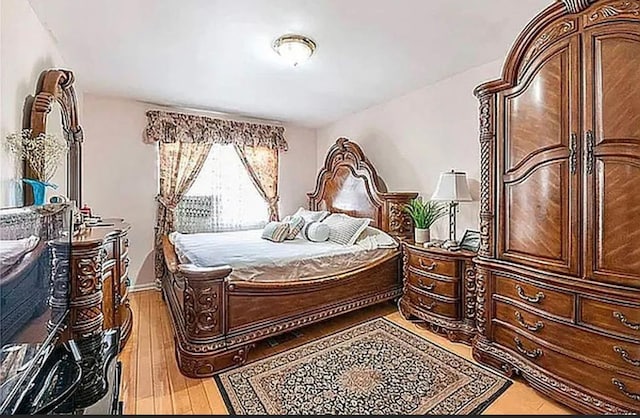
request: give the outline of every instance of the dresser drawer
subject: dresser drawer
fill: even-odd
[[[554,290],[549,287],[533,281],[526,281],[518,280],[502,276],[495,274],[495,293],[513,300],[562,318],[573,320],[575,307],[574,296],[575,295],[558,290]]]
[[[458,308],[459,304],[455,302],[446,302],[416,291],[410,288],[407,288],[404,296],[407,300],[407,302],[417,309],[426,313],[431,313],[445,316],[449,318],[456,319],[458,318]]]
[[[609,397],[629,409],[637,411],[640,406],[640,379],[630,377],[580,361],[557,352],[503,326],[497,325],[494,329],[494,336],[497,343],[517,353],[524,359],[569,382],[574,382],[593,394],[597,397]]]
[[[410,285],[423,291],[452,298],[459,298],[459,290],[460,282],[456,280],[444,280],[420,274],[410,269],[408,272],[408,281]]]
[[[579,302],[579,323],[615,334],[635,339],[640,341],[640,305],[635,305],[619,301],[614,301],[610,300],[606,301],[594,299],[586,296],[581,296]]]
[[[625,373],[632,373],[640,378],[640,345],[631,342],[605,336],[570,325],[560,323],[507,303],[495,301],[495,316],[497,320],[511,325],[516,328],[549,342],[557,346],[599,362],[610,365]]]
[[[438,275],[450,277],[457,277],[458,273],[457,268],[457,262],[454,260],[447,260],[436,257],[413,250],[409,250],[409,264],[410,266],[426,273],[438,274]]]

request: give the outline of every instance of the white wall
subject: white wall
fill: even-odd
[[[155,197],[158,185],[157,170],[157,146],[143,142],[142,134],[146,124],[145,111],[161,107],[129,100],[85,94],[82,124],[85,132],[85,140],[83,152],[83,200],[99,215],[105,217],[121,217],[133,225],[130,234],[131,279],[138,285],[153,283],[153,238],[156,209]],[[290,149],[282,155],[280,171],[280,209],[283,216],[293,212],[301,205],[306,205],[306,193],[313,190],[316,172],[316,139],[314,130],[285,125],[285,135]]]
[[[22,174],[22,164],[6,151],[5,138],[7,134],[21,130],[23,126],[23,113],[26,97],[35,94],[36,85],[40,73],[46,69],[64,66],[64,61],[52,37],[39,21],[27,0],[0,0],[0,173],[0,207],[21,205],[22,199],[21,185],[19,181]]]
[[[425,199],[429,199],[435,188],[440,172],[453,169],[466,171],[474,202],[461,204],[458,216],[458,239],[466,228],[479,229],[479,179],[480,165],[478,133],[478,103],[472,93],[474,88],[483,81],[496,78],[500,75],[502,60],[478,67],[360,112],[351,115],[322,128],[317,131],[318,157],[317,166],[322,165],[326,151],[338,137],[345,136],[359,143],[386,183],[390,191],[419,191]],[[448,238],[448,222],[444,219],[433,226],[432,238]]]

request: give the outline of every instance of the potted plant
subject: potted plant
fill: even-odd
[[[435,222],[435,221],[444,216],[447,212],[446,206],[440,203],[429,201],[424,202],[421,197],[411,200],[405,207],[405,212],[409,214],[413,221],[415,230],[415,243],[420,244],[430,241],[430,228]]]

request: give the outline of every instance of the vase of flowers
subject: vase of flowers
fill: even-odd
[[[53,134],[44,133],[34,136],[29,128],[6,136],[6,142],[8,149],[19,158],[26,161],[35,174],[35,178],[23,178],[22,181],[31,186],[33,191],[35,205],[44,205],[45,189],[47,187],[57,188],[58,186],[49,182],[56,172],[63,159],[66,155],[68,147],[66,141]]]
[[[421,197],[412,200],[405,206],[405,210],[413,220],[415,231],[415,236],[414,241],[418,244],[423,244],[430,241],[430,228],[436,220],[444,216],[448,212],[445,206],[439,203],[432,201],[428,201],[424,202]]]

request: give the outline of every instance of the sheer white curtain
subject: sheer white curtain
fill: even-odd
[[[219,232],[262,228],[269,219],[268,205],[260,194],[243,165],[233,145],[226,145],[214,144],[196,180],[176,209],[176,230],[183,232]]]

